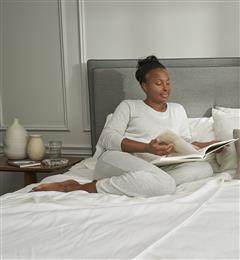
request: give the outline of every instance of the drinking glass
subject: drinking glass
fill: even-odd
[[[61,141],[49,141],[49,158],[52,159],[61,159],[61,155],[62,143]]]

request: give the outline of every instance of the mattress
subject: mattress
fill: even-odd
[[[143,197],[132,198],[124,196],[101,194],[90,194],[84,191],[76,191],[67,193],[55,192],[44,192],[28,193],[34,185],[30,185],[14,193],[5,194],[1,198],[1,236],[2,240],[1,247],[1,259],[84,259],[88,258],[97,259],[102,258],[107,259],[168,259],[172,258],[183,259],[215,259],[219,258],[230,259],[239,259],[239,189],[240,181],[231,179],[228,171],[210,178],[178,186],[175,194],[149,198]],[[71,178],[83,183],[91,181],[93,170],[75,166],[63,175],[58,175],[45,178],[42,182],[62,181]]]

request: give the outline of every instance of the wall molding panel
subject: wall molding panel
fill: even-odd
[[[82,101],[83,117],[83,121],[84,131],[86,132],[90,132],[90,120],[89,105],[89,101],[88,103],[89,97],[87,75],[87,55],[86,36],[85,15],[85,1],[83,0],[78,0],[78,14],[79,34],[79,52],[80,64],[81,84]]]
[[[4,76],[3,67],[4,62],[3,57],[3,44],[4,42],[3,37],[4,33],[3,32],[4,28],[3,24],[4,18],[3,5],[3,1],[0,1],[0,129],[1,131],[1,129],[3,125],[3,107],[2,103],[3,85],[3,81],[4,83],[3,76]],[[0,132],[0,138],[2,133]]]
[[[59,39],[60,46],[61,70],[61,88],[63,99],[62,98],[63,110],[63,119],[64,125],[35,125],[37,124],[31,125],[24,125],[26,130],[35,131],[48,131],[65,132],[63,131],[70,132],[69,125],[70,102],[69,83],[68,76],[67,47],[66,24],[66,19],[64,7],[64,0],[57,0],[58,17]],[[0,77],[1,75],[0,82],[0,132],[6,130],[7,126],[4,121],[4,108],[2,103],[3,97],[3,87],[4,79],[3,58],[0,59],[1,64]],[[1,46],[0,51],[1,57],[3,57],[4,35],[4,26],[3,24],[4,20],[3,16],[4,12],[4,2],[0,1],[1,26]]]
[[[62,153],[64,158],[64,155],[74,155],[83,157],[87,157],[92,156],[92,150],[90,145],[64,145],[62,148]],[[3,146],[4,145],[0,144],[0,155],[3,154]],[[46,149],[47,151],[47,146]]]
[[[76,146],[70,145],[65,145],[64,147],[63,145],[62,152],[64,156],[64,154],[67,155],[76,155],[84,157],[87,157],[92,156],[92,152],[91,147],[90,145],[74,145]]]
[[[67,46],[66,25],[66,18],[64,10],[64,6],[63,4],[64,0],[58,0],[58,16],[60,43],[61,60],[62,82],[63,101],[64,111],[64,126],[66,131],[70,131],[69,126],[69,112],[70,114],[69,105],[69,101],[70,103],[69,96],[70,96],[69,89],[68,71],[67,56]],[[61,131],[60,129],[59,127],[59,131]]]

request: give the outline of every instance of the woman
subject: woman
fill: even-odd
[[[193,162],[167,166],[159,168],[148,162],[156,156],[166,155],[174,152],[173,144],[169,144],[161,143],[156,137],[161,133],[169,129],[175,132],[186,140],[190,140],[191,138],[186,112],[180,104],[168,102],[171,91],[171,85],[169,75],[167,70],[158,60],[155,56],[150,56],[142,60],[139,60],[136,73],[136,77],[146,95],[146,100],[126,100],[120,103],[109,122],[102,132],[101,140],[102,144],[106,151],[99,157],[95,170],[95,177],[93,182],[86,184],[81,184],[73,180],[68,180],[63,182],[42,184],[32,189],[32,191],[45,191],[49,190],[62,191],[66,192],[76,190],[84,190],[88,192],[96,192],[132,196],[156,196],[174,193],[177,185],[184,183],[212,176],[213,172],[209,163],[205,161],[201,162]],[[195,146],[202,148],[216,141],[214,141],[204,143],[194,142]]]

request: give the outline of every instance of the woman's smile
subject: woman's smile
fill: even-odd
[[[164,98],[168,98],[169,96],[169,94],[167,93],[163,93],[159,95],[162,96]]]

